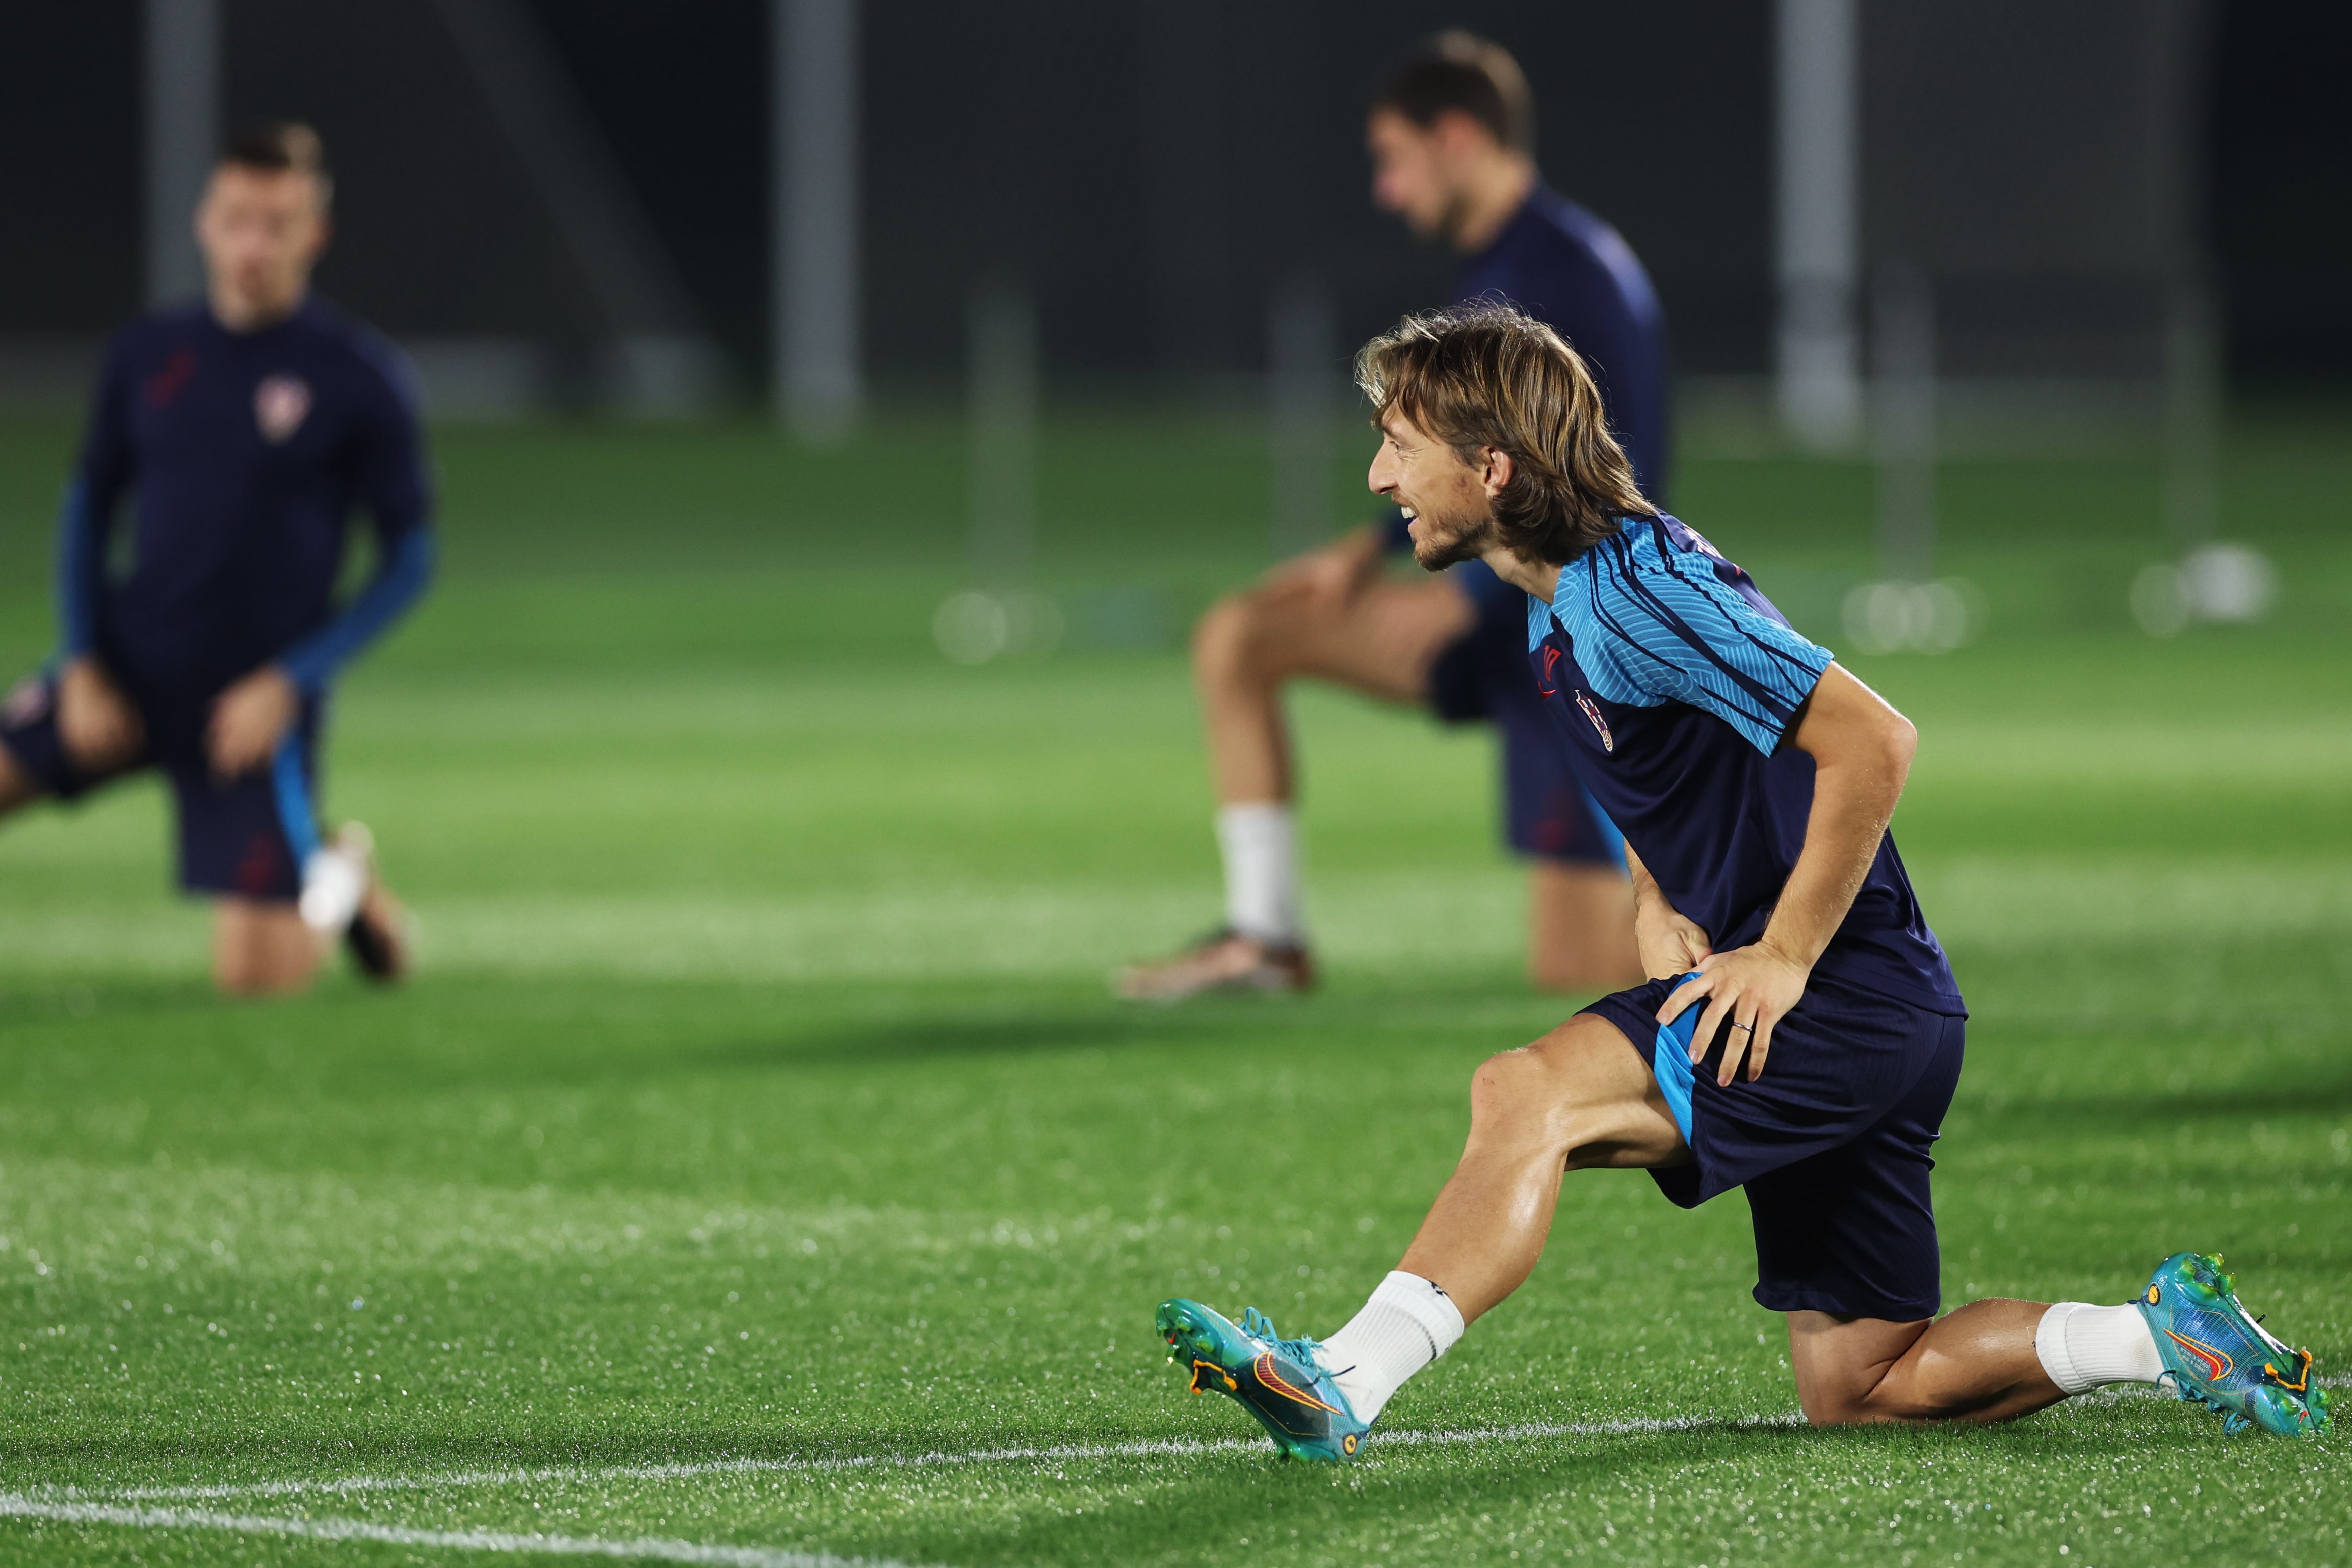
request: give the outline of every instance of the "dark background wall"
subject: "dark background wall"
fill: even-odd
[[[871,369],[883,379],[950,374],[961,359],[963,300],[980,279],[1013,276],[1038,293],[1048,363],[1061,373],[1245,370],[1257,361],[1266,289],[1302,268],[1326,280],[1350,335],[1442,293],[1449,265],[1369,208],[1358,109],[1384,65],[1440,20],[1491,33],[1518,52],[1538,92],[1541,159],[1553,182],[1621,226],[1657,276],[1685,372],[1762,372],[1770,343],[1770,8],[1765,0],[1490,0],[1436,11],[1416,0],[1133,0],[1119,5],[1068,0],[869,0],[865,9],[867,331]],[[341,238],[322,286],[397,333],[579,337],[594,313],[428,1],[227,0],[229,112],[304,115],[321,126],[341,174]],[[2242,377],[2352,378],[2351,10],[2318,0],[2231,0],[2215,9],[2196,85],[2211,181],[2196,211],[2221,269],[2234,365]],[[532,0],[535,12],[708,321],[747,378],[760,375],[767,334],[766,0]],[[0,333],[91,333],[139,302],[138,7],[128,0],[15,11],[0,61],[0,201],[11,216],[0,261]],[[1889,59],[1961,51],[1943,100],[1871,96],[1873,246],[1899,232],[1937,234],[1935,184],[1914,177],[1914,147],[1969,172],[1969,147],[1938,132],[1939,117],[2050,141],[2053,162],[2095,153],[2100,86],[2051,76],[2047,60],[2100,58],[2108,0],[2052,6],[2044,44],[1876,5],[1866,9],[1865,59],[1883,84]],[[2036,295],[2054,331],[2115,304],[2089,265]],[[1954,308],[2017,317],[1995,281],[1973,306],[1962,275]],[[1936,240],[1960,256],[1998,247],[2000,237],[1970,230]],[[2076,213],[2084,236],[2117,237],[2117,224]],[[2147,67],[2117,46],[2118,82]]]

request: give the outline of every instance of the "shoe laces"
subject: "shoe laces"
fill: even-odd
[[[1245,1308],[1242,1326],[1244,1332],[1273,1346],[1295,1363],[1312,1373],[1321,1373],[1323,1369],[1314,1354],[1320,1347],[1320,1342],[1304,1336],[1292,1339],[1280,1339],[1271,1320],[1255,1308]]]

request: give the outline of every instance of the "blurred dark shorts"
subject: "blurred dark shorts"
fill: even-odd
[[[154,768],[170,784],[177,819],[179,883],[193,893],[263,900],[290,900],[299,896],[302,862],[317,844],[316,761],[323,703],[309,699],[272,763],[226,784],[215,780],[203,754],[203,738],[212,701],[159,701],[143,693],[131,693],[147,726],[148,752],[123,769],[95,777],[78,771],[65,752],[56,721],[56,676],[45,671],[18,682],[0,703],[0,743],[48,795],[69,802],[102,785]]]
[[[1623,840],[1579,781],[1570,762],[1568,746],[1538,693],[1528,655],[1526,595],[1498,579],[1482,562],[1454,567],[1448,575],[1471,600],[1478,613],[1473,626],[1440,654],[1430,673],[1429,704],[1448,723],[1492,721],[1500,732],[1505,840],[1517,852],[1543,860],[1625,868]]]
[[[1719,1089],[1720,1037],[1691,1074],[1685,1115],[1693,1163],[1651,1173],[1668,1200],[1689,1208],[1735,1186],[1746,1189],[1759,1258],[1756,1301],[1769,1310],[1910,1321],[1935,1315],[1940,1301],[1940,1261],[1930,1192],[1931,1152],[1961,1072],[1965,1021],[1869,993],[1816,973],[1798,1007],[1775,1027],[1762,1075]],[[1603,998],[1583,1010],[1613,1023],[1649,1063],[1673,1103],[1677,1091],[1659,1068],[1657,1009],[1681,981],[1663,979]]]

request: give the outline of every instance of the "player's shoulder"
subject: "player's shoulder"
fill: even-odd
[[[1530,194],[1523,216],[1538,242],[1559,260],[1604,272],[1635,311],[1646,314],[1658,309],[1654,288],[1635,251],[1619,230],[1601,216],[1548,186],[1539,185]]]
[[[1729,594],[1753,605],[1760,602],[1747,574],[1696,529],[1671,514],[1660,512],[1649,516],[1623,518],[1615,532],[1595,542],[1563,571],[1564,585],[1573,574],[1583,599],[1599,608],[1632,605],[1653,613],[1693,596],[1716,600]]]
[[[122,322],[109,338],[105,355],[110,362],[129,361],[157,351],[186,346],[211,323],[208,308],[201,299],[171,302],[145,310]]]
[[[313,295],[303,306],[295,322],[319,351],[341,363],[361,380],[392,398],[403,409],[414,414],[419,401],[415,369],[407,355],[391,339],[366,321],[331,300]]]

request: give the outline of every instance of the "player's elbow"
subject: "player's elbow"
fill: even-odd
[[[1918,737],[1916,726],[1901,713],[1889,709],[1885,713],[1877,739],[1882,762],[1889,773],[1898,780],[1906,777],[1916,752]]]

